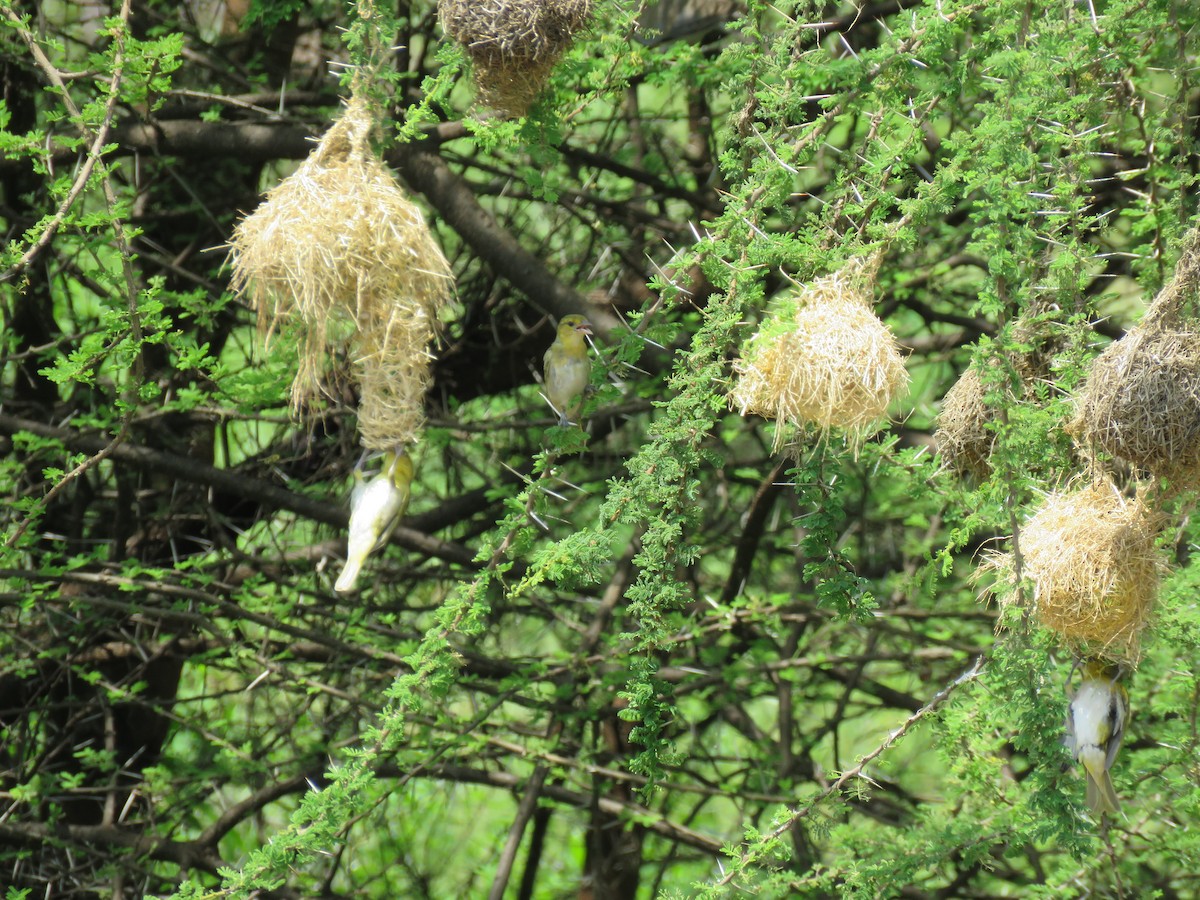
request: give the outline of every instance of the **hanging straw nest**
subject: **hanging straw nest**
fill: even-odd
[[[966,369],[944,397],[934,436],[938,453],[947,464],[961,475],[971,476],[984,481],[991,475],[990,459],[996,436],[995,431],[989,427],[996,419],[996,410],[985,403],[987,390],[974,364]]]
[[[744,415],[752,413],[776,420],[775,450],[784,444],[784,423],[811,423],[823,430],[841,426],[861,434],[884,417],[890,403],[909,380],[896,340],[890,330],[872,311],[872,287],[880,259],[877,255],[868,260],[851,260],[838,272],[818,279],[803,287],[751,337],[733,368],[738,379],[730,395],[730,404]]]
[[[260,329],[269,336],[283,323],[298,323],[301,341],[299,371],[292,390],[293,407],[301,411],[317,396],[332,353],[346,349],[355,360],[385,360],[389,372],[410,371],[415,384],[395,389],[397,395],[419,399],[428,383],[429,345],[435,339],[439,308],[450,298],[451,270],[416,207],[408,198],[384,163],[373,152],[368,141],[375,122],[367,103],[356,96],[297,171],[269,192],[260,207],[236,227],[231,240],[232,288],[248,296],[258,311]],[[411,413],[396,417],[395,437],[380,445],[373,437],[368,447],[381,450],[412,438]]]
[[[1112,482],[1105,480],[1077,490],[1050,494],[1019,534],[1022,575],[1033,583],[1032,610],[1041,624],[1058,634],[1068,645],[1120,661],[1136,662],[1140,636],[1153,608],[1164,563],[1154,544],[1165,520],[1141,500],[1124,498]],[[991,556],[986,567],[1004,572],[1011,581],[1015,577],[1013,553]],[[1008,593],[1005,603],[1017,603],[1018,591]]]
[[[1014,348],[1007,354],[1027,397],[1033,393],[1038,382],[1052,379],[1054,357],[1066,348],[1064,332],[1055,328],[1058,311],[1043,300],[1035,299],[1025,314],[1013,322],[1009,340]]]
[[[1139,324],[1095,359],[1077,402],[1076,416],[1069,429],[1088,449],[1099,448],[1112,456],[1184,488],[1200,486],[1200,328],[1182,312],[1200,285],[1200,231],[1187,234],[1173,279],[1161,290]]]
[[[591,0],[439,0],[438,7],[443,31],[462,45],[472,60],[476,87],[483,102],[499,110],[516,116],[523,115],[544,86],[553,67],[588,20],[591,12]]]
[[[1189,327],[1149,333],[1138,328],[1116,342],[1094,361],[1080,400],[1074,430],[1083,441],[1133,465],[1182,486],[1195,486],[1200,480],[1200,332]]]
[[[969,366],[944,396],[935,434],[938,453],[946,464],[961,476],[985,480],[993,472],[990,460],[996,440],[995,423],[1001,414],[995,396],[989,406],[987,394],[1003,391],[1003,406],[1022,400],[1039,403],[1038,384],[1051,378],[1054,356],[1064,345],[1062,337],[1054,331],[1054,310],[1034,300],[1024,316],[1013,322],[1006,341],[998,348],[993,344],[989,352],[977,353]],[[986,385],[982,375],[988,373]]]

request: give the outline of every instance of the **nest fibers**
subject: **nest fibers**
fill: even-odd
[[[544,86],[554,65],[571,44],[590,16],[592,0],[439,0],[438,7],[443,30],[463,46],[472,61],[476,87],[481,99],[490,106],[513,115],[523,115]]]
[[[269,335],[283,323],[299,323],[301,360],[291,396],[295,410],[305,409],[319,394],[331,355],[350,355],[363,392],[360,426],[366,446],[383,450],[413,440],[421,420],[421,401],[430,378],[430,345],[436,335],[439,310],[451,294],[451,270],[416,208],[368,143],[375,122],[366,103],[357,97],[294,173],[269,192],[260,207],[237,226],[230,242],[234,290],[248,295],[258,312],[260,328]],[[373,398],[385,381],[382,372],[401,379],[403,384],[388,384],[386,399]]]
[[[988,478],[992,471],[990,459],[997,437],[995,424],[1000,417],[1000,409],[1022,398],[1037,402],[1037,385],[1050,376],[1053,358],[1064,342],[1053,329],[1052,309],[1038,309],[1035,301],[1028,314],[1014,322],[1005,348],[997,353],[994,344],[990,353],[977,353],[969,366],[944,396],[935,435],[938,453],[946,464],[961,476],[972,476],[981,481]]]
[[[984,357],[979,353],[944,397],[934,436],[939,456],[957,473],[964,476],[972,476],[981,481],[991,476],[992,468],[990,460],[997,437],[995,425],[1000,414],[996,395],[989,404],[988,393],[1004,393],[1000,403],[1009,404],[1022,388],[1028,395],[1029,387],[1022,374],[1032,371],[1026,354],[1010,352],[1000,356]],[[981,372],[987,372],[987,384]]]
[[[1186,235],[1173,278],[1153,301],[1139,325],[1107,348],[1094,362],[1077,402],[1077,413],[1070,430],[1089,447],[1096,447],[1183,488],[1200,486],[1200,329],[1182,313],[1185,303],[1193,299],[1200,284],[1200,232],[1193,230]]]
[[[390,449],[415,437],[423,423],[424,397],[429,384],[432,359],[428,339],[423,346],[412,345],[412,323],[401,328],[372,329],[363,333],[357,343],[360,353],[353,363],[360,387],[358,426],[363,445],[372,449]],[[406,350],[397,352],[402,345]]]
[[[1022,576],[1033,582],[1032,610],[1039,621],[1070,645],[1118,660],[1136,661],[1140,634],[1153,607],[1164,562],[1154,545],[1164,519],[1141,500],[1123,497],[1112,482],[1106,480],[1077,490],[1050,494],[1019,534]],[[986,565],[1015,578],[1013,553],[993,555]],[[1020,592],[1009,592],[1004,602],[1015,603]]]
[[[841,426],[861,434],[884,417],[891,400],[907,385],[908,377],[898,345],[891,331],[872,311],[872,288],[879,257],[852,260],[839,272],[817,279],[786,300],[778,314],[771,316],[745,346],[742,357],[733,366],[738,379],[730,396],[731,405],[743,414],[753,413],[776,420],[775,450],[784,443],[784,423],[811,423],[823,430]]]
[[[1157,476],[1164,477],[1181,487],[1194,487],[1200,484],[1200,331],[1186,327],[1149,331],[1138,327],[1113,344],[1093,362],[1085,387],[1079,398],[1077,416],[1072,428],[1084,441]]]
[[[966,369],[944,397],[935,435],[938,454],[958,473],[985,480],[991,475],[990,459],[997,433],[990,427],[996,417],[996,410],[985,402],[987,391],[976,366],[972,365]]]

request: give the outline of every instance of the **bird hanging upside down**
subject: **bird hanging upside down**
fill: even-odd
[[[1085,662],[1082,681],[1071,697],[1067,719],[1067,745],[1074,757],[1085,768],[1087,805],[1099,819],[1106,814],[1116,816],[1120,811],[1120,805],[1109,773],[1122,742],[1129,710],[1128,694],[1124,686],[1119,683],[1120,667],[1095,659]]]
[[[356,468],[354,473],[355,483],[350,500],[350,518],[347,545],[347,561],[335,584],[336,592],[352,592],[355,588],[360,570],[368,556],[387,541],[407,508],[414,471],[411,458],[402,450],[385,453],[381,471],[369,480],[364,480],[361,470]]]

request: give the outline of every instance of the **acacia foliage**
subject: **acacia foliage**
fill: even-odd
[[[1088,819],[1060,737],[1071,654],[1017,610],[1001,632],[974,576],[979,550],[1019,531],[1041,494],[1083,471],[1063,427],[1087,361],[1127,326],[1166,278],[1196,209],[1196,9],[1188,2],[884,2],[873,4],[603,4],[527,118],[507,122],[476,107],[464,54],[441,37],[433,5],[262,2],[243,15],[208,4],[1,6],[4,254],[0,490],[4,490],[0,678],[0,853],[9,896],[585,896],[997,895],[1190,894],[1196,863],[1196,632],[1188,519],[1163,538],[1174,565],[1130,689],[1134,715],[1114,776],[1127,816],[1104,830]],[[281,330],[265,345],[247,308],[229,293],[221,248],[239,217],[304,156],[339,107],[328,61],[366,67],[394,118],[382,150],[425,211],[455,271],[458,298],[437,357],[409,515],[352,600],[333,594],[357,449],[354,385],[338,381],[327,405],[301,424],[287,416],[298,336]],[[909,351],[910,392],[871,440],[795,430],[786,454],[772,452],[775,425],[729,410],[732,359],[782,296],[869,251],[882,250],[874,307]],[[980,359],[995,440],[987,479],[964,484],[930,452],[937,404],[972,357]],[[600,332],[585,432],[556,428],[535,382],[555,317],[586,313]]]

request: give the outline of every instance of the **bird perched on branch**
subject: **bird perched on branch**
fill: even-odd
[[[411,458],[403,450],[385,453],[381,472],[366,481],[359,467],[354,471],[355,485],[351,493],[347,556],[347,561],[335,585],[336,592],[349,592],[354,590],[362,566],[368,556],[387,541],[407,507],[414,472]]]
[[[570,424],[570,415],[577,413],[579,404],[572,402],[583,393],[589,383],[591,366],[587,350],[586,336],[592,335],[590,324],[583,316],[569,315],[562,318],[558,326],[556,339],[546,352],[544,358],[544,386],[547,398],[559,416],[559,425],[565,426]]]
[[[1084,765],[1086,780],[1086,802],[1097,817],[1119,814],[1120,806],[1109,773],[1122,742],[1129,710],[1127,690],[1118,682],[1120,667],[1093,658],[1084,664],[1082,681],[1071,697],[1067,720],[1067,745],[1076,760]]]

